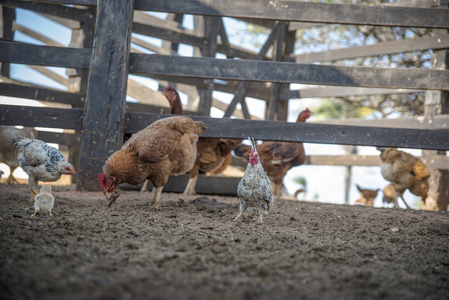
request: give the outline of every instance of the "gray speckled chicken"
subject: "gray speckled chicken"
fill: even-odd
[[[23,170],[27,173],[29,177],[28,181],[31,194],[30,202],[34,204],[34,199],[38,192],[38,181],[50,182],[59,180],[62,174],[72,175],[76,175],[73,165],[67,162],[61,152],[40,140],[28,138],[20,137],[13,140],[12,144],[18,151],[18,161]]]
[[[248,163],[245,173],[239,183],[237,191],[237,195],[240,201],[239,214],[235,219],[236,220],[240,218],[246,210],[249,205],[256,206],[260,215],[260,222],[263,223],[263,215],[268,213],[269,209],[274,203],[274,201],[271,183],[260,162],[258,154],[256,149],[254,140],[252,138],[248,138],[252,148],[250,151]]]

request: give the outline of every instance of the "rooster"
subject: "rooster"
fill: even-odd
[[[269,142],[264,142],[256,147],[263,167],[266,171],[268,176],[274,183],[274,193],[277,199],[280,197],[283,179],[288,171],[293,167],[302,165],[306,159],[304,148],[302,143],[282,142]],[[235,155],[242,158],[247,162],[252,147],[244,144],[238,144],[234,151]],[[304,122],[309,118],[311,114],[310,110],[307,108],[299,114],[296,122]]]
[[[189,180],[183,194],[188,195],[196,195],[195,188],[199,173],[201,172],[218,173],[226,168],[231,163],[231,152],[241,140],[205,138],[200,137],[197,144],[197,158],[193,167],[189,174]],[[183,115],[183,109],[178,92],[170,86],[165,89],[163,93],[167,99],[170,105],[170,113],[173,114]]]
[[[200,135],[205,131],[206,125],[202,122],[195,122],[190,118],[182,116],[163,118],[155,122],[135,134],[117,151],[110,156],[103,167],[103,173],[99,175],[98,180],[106,197],[108,192],[113,193],[109,199],[108,207],[120,196],[115,189],[121,183],[125,182],[135,185],[141,184],[147,179],[154,185],[155,191],[151,208],[160,209],[160,195],[170,175],[180,175],[189,171],[193,166],[197,156],[197,148],[196,144]]]
[[[13,174],[14,170],[19,166],[19,162],[17,156],[17,150],[13,147],[12,142],[14,138],[21,137],[32,137],[35,135],[35,131],[31,128],[26,128],[20,129],[13,126],[0,126],[0,162],[4,163],[9,166],[10,173],[8,177],[5,182],[7,184],[18,183]]]
[[[381,173],[384,179],[391,182],[393,184],[394,194],[393,200],[395,208],[399,208],[397,198],[400,197],[407,208],[410,208],[403,197],[403,194],[407,188],[412,194],[422,197],[422,201],[425,203],[429,189],[428,178],[430,178],[430,172],[421,160],[408,153],[392,148],[377,148],[381,152],[380,156],[381,160]]]
[[[72,164],[66,161],[63,155],[56,148],[52,147],[40,140],[21,137],[13,139],[12,145],[18,150],[18,160],[21,167],[29,176],[28,181],[31,197],[30,202],[33,203],[35,197],[38,193],[38,181],[51,182],[59,180],[62,174],[71,175],[76,175],[75,169]]]
[[[260,222],[263,223],[263,214],[267,214],[270,208],[274,203],[273,193],[270,180],[264,170],[259,160],[259,156],[257,152],[254,140],[248,137],[251,145],[251,148],[248,159],[248,164],[245,172],[238,185],[237,194],[240,201],[239,213],[235,220],[240,218],[246,210],[248,205],[253,205],[257,207],[260,215]]]

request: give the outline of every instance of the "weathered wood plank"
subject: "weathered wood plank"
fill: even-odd
[[[359,126],[389,127],[394,128],[426,129],[449,129],[449,115],[434,115],[436,116],[428,117],[420,116],[412,118],[383,119],[352,119],[332,120],[328,120],[320,122],[315,122],[315,123],[340,125]]]
[[[52,39],[45,36],[25,26],[16,23],[15,22],[13,26],[14,30],[18,31],[43,43],[48,46],[60,47],[64,47],[65,46],[61,44]]]
[[[136,0],[136,10],[145,10],[189,14],[195,14],[244,18],[250,18],[306,22],[368,25],[436,28],[449,28],[449,10],[433,8],[400,7],[376,5],[346,4],[286,1],[272,1],[268,2],[255,0],[225,0],[221,1],[205,0],[183,0],[181,6],[179,1],[172,0],[158,1]]]
[[[24,1],[29,1],[47,3],[66,4],[73,5],[77,5],[96,6],[97,4],[97,0],[26,0]]]
[[[16,106],[0,105],[0,125],[19,125],[27,127],[33,127],[40,126],[38,127],[58,128],[79,130],[83,129],[83,109],[64,109],[40,107]]]
[[[77,180],[77,190],[98,190],[96,179],[97,174],[101,173],[104,162],[123,143],[123,125],[126,97],[130,47],[134,4],[134,0],[99,0],[96,21],[94,42],[85,109],[81,153],[79,164],[80,171]]]
[[[219,60],[208,58],[164,56],[160,55],[149,55],[132,53],[130,71],[137,74],[144,73],[206,78],[245,80],[252,81],[275,82],[285,83],[289,82],[313,84],[354,86],[376,87],[428,89],[449,90],[449,71],[443,70],[385,68],[314,65],[279,62],[240,60],[223,59]],[[199,64],[203,67],[198,68]]]
[[[202,136],[213,138],[226,138],[243,139],[251,136],[258,140],[265,140],[333,144],[345,144],[369,146],[378,146],[408,148],[442,150],[449,150],[449,130],[423,130],[399,128],[368,127],[362,126],[331,125],[307,123],[293,123],[277,121],[263,121],[232,119],[225,118],[221,119],[201,116],[191,116],[192,119],[205,122],[208,127],[207,132]],[[35,126],[81,130],[83,125],[83,109],[63,109],[39,107],[31,107],[0,105],[0,125],[19,125],[31,127]],[[158,119],[170,117],[169,115],[138,113],[127,113],[124,120],[126,133],[133,133],[144,128]]]
[[[235,196],[237,192],[237,187],[241,177],[235,177],[209,176],[199,175],[197,183],[195,187],[195,191],[199,194],[216,195],[231,196]],[[188,175],[181,175],[179,176],[170,176],[168,181],[163,190],[165,192],[182,193],[186,187],[189,177]],[[125,190],[140,190],[141,187],[128,184],[121,184],[120,187]],[[147,188],[151,191],[152,185],[150,181]]]
[[[160,28],[155,26],[147,25],[135,22],[133,25],[133,32],[136,33],[153,37],[162,39],[167,40],[178,43],[182,43],[198,47],[203,47],[209,44],[209,40],[205,38],[174,31]]]
[[[43,13],[74,20],[85,22],[91,20],[94,16],[89,10],[85,10],[62,5],[39,2],[35,2],[15,0],[2,0],[2,4],[9,7],[20,8],[36,12]]]
[[[317,124],[246,120],[222,118],[224,119],[219,119],[196,116],[191,116],[195,120],[200,120],[206,123],[208,127],[207,132],[202,136],[207,137],[213,137],[243,139],[249,136],[263,140],[304,142],[315,143],[342,144],[374,146],[427,149],[449,149],[449,131],[445,130],[423,130],[356,126],[344,126]],[[133,114],[127,114],[125,118],[126,123],[124,131],[133,132],[140,130],[158,119],[168,117],[163,115],[141,114],[135,113]]]
[[[84,94],[78,94],[59,91],[47,88],[35,87],[24,85],[12,84],[4,83],[0,83],[0,95],[4,96],[29,99],[43,101],[61,103],[80,106],[84,104],[85,96]]]
[[[22,64],[39,65],[52,66],[56,67],[77,68],[88,69],[90,66],[90,62],[92,51],[91,49],[82,49],[58,47],[44,46],[33,45],[24,43],[0,41],[0,61]]]
[[[65,133],[52,132],[44,131],[37,131],[37,136],[36,138],[48,143],[55,143],[55,144],[71,146],[80,145],[81,143],[82,138],[82,134],[78,133],[71,134]]]
[[[403,53],[433,49],[444,49],[449,48],[449,35],[441,35],[437,36],[415,39],[409,39],[398,41],[385,42],[372,45],[359,46],[355,47],[338,49],[334,50],[296,55],[294,60],[298,63],[304,63],[350,59],[360,57],[375,56],[391,54]]]
[[[327,86],[326,87],[308,88],[297,90],[293,90],[283,89],[280,96],[281,100],[285,100],[299,98],[317,98],[336,97],[359,96],[369,95],[388,94],[403,94],[412,93],[423,92],[423,90],[408,89],[395,89],[375,88],[353,87]]]

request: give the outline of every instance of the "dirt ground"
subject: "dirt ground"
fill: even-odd
[[[150,194],[143,195],[136,191],[123,191],[122,195],[109,210],[102,193],[76,193],[74,186],[54,186],[54,193],[56,200],[52,219],[43,213],[33,220],[29,218],[33,211],[26,185],[0,185],[0,225],[1,229],[0,258],[0,299],[445,299],[449,299],[449,217],[447,213],[388,209],[282,200],[277,202],[274,211],[264,218],[264,224],[256,223],[257,211],[251,210],[245,220],[236,222],[232,220],[238,214],[238,199],[233,197],[190,196],[162,193],[162,208],[159,212],[146,207]]]

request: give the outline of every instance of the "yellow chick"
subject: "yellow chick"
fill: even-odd
[[[33,215],[31,215],[31,218],[34,218],[39,211],[48,212],[49,217],[53,217],[51,213],[51,211],[54,205],[54,197],[51,193],[52,189],[50,184],[44,184],[41,189],[39,194],[36,195],[34,205],[35,211]]]

